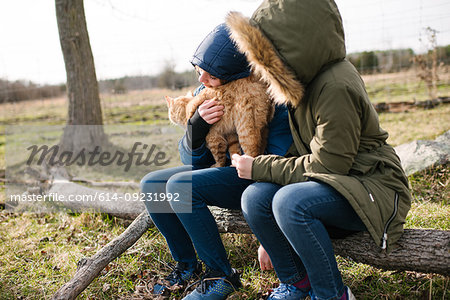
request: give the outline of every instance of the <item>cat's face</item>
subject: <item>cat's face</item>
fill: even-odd
[[[168,112],[169,120],[173,123],[177,125],[179,125],[185,128],[186,128],[187,124],[186,107],[187,103],[193,98],[187,95],[185,96],[181,96],[176,98],[172,98],[168,96],[165,96],[168,108]]]

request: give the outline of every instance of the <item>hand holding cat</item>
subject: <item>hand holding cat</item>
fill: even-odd
[[[206,100],[198,107],[198,111],[200,115],[207,123],[212,125],[213,124],[220,120],[223,114],[223,112],[224,106],[219,104],[219,103],[216,98],[212,98],[214,99]]]
[[[233,154],[232,157],[232,166],[236,167],[238,174],[239,177],[245,179],[251,179],[252,171],[252,165],[254,158],[250,156],[246,155]]]

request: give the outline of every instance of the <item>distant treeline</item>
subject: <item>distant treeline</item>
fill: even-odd
[[[128,76],[117,79],[103,80],[99,81],[99,86],[100,92],[106,92],[120,94],[125,93],[130,90],[137,90],[159,88],[180,89],[198,84],[198,78],[196,73],[194,70],[181,72],[176,72],[171,68],[165,68],[164,71],[157,75],[151,76]]]
[[[195,71],[176,72],[167,69],[157,75],[151,76],[128,76],[117,79],[99,80],[99,88],[101,93],[109,93],[122,94],[132,90],[137,90],[159,88],[180,89],[198,84],[197,77]],[[40,86],[30,81],[23,81],[19,80],[13,82],[0,79],[0,103],[11,102],[16,102],[26,100],[51,98],[61,96],[66,92],[66,85],[48,85]]]
[[[5,80],[0,79],[0,103],[9,102],[14,102],[32,99],[39,99],[56,97],[62,95],[66,89],[65,85],[48,85],[40,86],[30,81],[16,81],[12,82]]]
[[[380,51],[372,51],[348,54],[347,57],[358,70],[361,74],[388,73],[397,72],[411,68],[413,65],[413,57],[416,55],[412,49],[408,48],[409,49],[400,49]],[[437,61],[446,65],[450,64],[450,45],[436,48],[437,54]],[[427,55],[431,57],[431,50]],[[430,63],[431,65],[431,58]]]
[[[180,89],[185,87],[198,85],[197,75],[194,70],[182,72],[176,72],[173,64],[168,62],[161,73],[151,76],[128,76],[117,79],[101,80],[99,82],[100,92],[122,94],[128,91],[135,90],[159,88]],[[398,72],[413,67],[413,57],[416,55],[412,49],[395,49],[397,50],[374,51],[347,54],[347,58],[354,64],[358,71],[364,74]],[[41,99],[62,96],[66,91],[66,85],[47,85],[41,86],[29,81],[9,81],[0,79],[0,103],[21,101],[32,99]],[[436,47],[438,62],[446,65],[450,65],[450,45],[440,47]]]

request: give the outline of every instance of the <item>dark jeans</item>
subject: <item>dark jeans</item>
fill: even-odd
[[[235,168],[229,167],[193,170],[191,166],[182,166],[148,173],[141,181],[141,191],[146,194],[163,193],[184,195],[192,193],[192,197],[180,197],[180,201],[162,202],[156,203],[148,199],[145,203],[148,211],[154,223],[165,238],[175,261],[192,264],[197,261],[196,252],[201,260],[211,269],[221,271],[227,275],[231,274],[231,267],[226,252],[219,234],[216,222],[207,206],[209,205],[232,209],[241,209],[241,196],[243,192],[253,181],[239,178]],[[184,213],[191,210],[192,205],[192,213]],[[161,211],[161,205],[166,207]]]
[[[362,231],[366,230],[365,226],[346,199],[330,186],[319,182],[309,181],[281,186],[276,184],[260,182],[253,184],[246,189],[242,197],[242,210],[247,221],[256,236],[270,256],[274,268],[279,278],[282,283],[292,284],[301,280],[308,274],[312,289],[318,299],[339,299],[345,290],[337,265],[331,241],[326,227],[329,226],[350,231]]]

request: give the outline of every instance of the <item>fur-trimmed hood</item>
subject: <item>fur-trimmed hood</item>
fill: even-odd
[[[344,59],[346,54],[342,21],[338,10],[333,0],[265,0],[254,13],[250,19],[237,12],[230,12],[226,19],[226,23],[231,33],[231,37],[236,43],[240,51],[244,52],[254,71],[258,74],[268,83],[270,92],[277,103],[289,103],[295,107],[300,103],[304,92],[304,86],[308,85],[318,73],[331,63]]]

